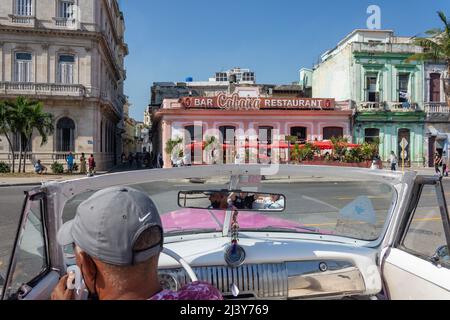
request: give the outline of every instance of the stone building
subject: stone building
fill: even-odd
[[[0,100],[14,99],[18,96],[24,96],[32,100],[42,101],[46,111],[52,113],[55,119],[55,131],[45,146],[40,146],[41,140],[37,136],[33,139],[30,163],[39,159],[48,165],[55,161],[63,162],[68,151],[76,153],[76,160],[81,153],[95,154],[98,170],[110,168],[116,163],[122,151],[120,123],[123,125],[124,85],[126,74],[123,62],[129,51],[124,40],[125,22],[117,0],[0,0]],[[0,143],[0,161],[11,161],[11,154],[5,138]]]

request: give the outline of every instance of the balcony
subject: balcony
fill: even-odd
[[[67,28],[75,28],[77,24],[76,21],[77,20],[72,18],[54,17],[53,20],[55,21],[55,25],[58,27]]]
[[[361,102],[358,107],[358,111],[363,112],[374,112],[385,111],[384,103],[380,102],[371,102],[365,101],[367,102]]]
[[[33,16],[27,16],[13,15],[9,15],[11,24],[15,24],[25,26],[35,27],[36,25],[36,18]]]
[[[418,103],[413,103],[405,104],[401,102],[366,102],[368,101],[359,103],[358,108],[358,112],[381,112],[385,111],[396,112],[414,112],[420,110]]]
[[[389,110],[389,111],[394,112],[411,112],[420,111],[419,107],[417,103],[413,103],[393,102],[388,102]]]
[[[425,103],[425,112],[428,114],[450,114],[450,108],[446,102],[427,102],[429,103]]]
[[[32,95],[45,96],[68,97],[84,97],[86,92],[84,86],[80,85],[70,84],[72,85],[64,84],[38,83],[5,82],[0,82],[0,95]]]
[[[100,95],[101,99],[105,101],[106,102],[110,102],[115,110],[119,115],[122,115],[123,111],[123,104],[118,97],[112,97],[112,95],[106,91],[101,91]]]

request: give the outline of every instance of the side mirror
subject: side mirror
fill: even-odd
[[[257,193],[252,193],[239,191],[217,190],[208,190],[200,191],[195,190],[191,191],[181,191],[178,195],[178,205],[182,208],[204,209],[213,210],[225,210],[228,208],[233,207],[247,211],[272,212],[283,212],[285,209],[285,196],[281,194]]]

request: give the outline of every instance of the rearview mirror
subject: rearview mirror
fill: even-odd
[[[217,190],[207,190],[205,191],[181,191],[178,195],[178,205],[183,208],[219,210],[225,210],[235,208],[239,210],[250,211],[273,212],[283,212],[285,209],[285,196],[280,194],[260,193],[252,193],[239,191]]]

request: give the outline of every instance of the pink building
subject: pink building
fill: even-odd
[[[315,99],[286,97],[251,97],[236,93],[232,95],[221,93],[216,96],[194,97],[187,97],[179,99],[165,99],[161,108],[155,114],[155,118],[160,125],[159,129],[164,163],[164,167],[170,167],[179,159],[184,158],[185,163],[196,165],[201,164],[226,163],[253,163],[270,158],[284,162],[288,159],[291,146],[287,138],[295,135],[297,142],[318,141],[328,140],[332,137],[347,137],[351,142],[351,125],[352,111],[347,103],[337,103],[332,99]],[[165,151],[168,140],[184,140],[169,154]],[[205,147],[206,141],[212,141],[211,137],[215,137],[215,143]]]

